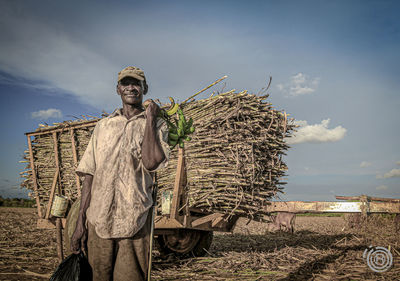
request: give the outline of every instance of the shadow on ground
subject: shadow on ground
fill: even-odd
[[[218,235],[214,236],[212,247],[210,252],[215,256],[222,255],[223,252],[270,252],[279,250],[285,247],[298,247],[321,250],[341,248],[335,244],[344,239],[350,239],[353,235],[347,233],[345,234],[326,235],[305,230],[303,231],[299,231],[293,234],[286,233],[284,232],[270,233],[263,235],[255,235],[233,234]]]

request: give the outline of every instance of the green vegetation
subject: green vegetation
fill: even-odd
[[[18,198],[3,198],[1,195],[0,198],[0,207],[18,207],[31,208],[34,206],[35,202],[36,201],[32,199]]]
[[[305,216],[309,217],[307,216],[318,217],[340,217],[344,214],[338,213],[299,213],[295,215],[298,216]]]

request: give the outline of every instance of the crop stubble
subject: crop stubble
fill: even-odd
[[[172,257],[163,260],[155,250],[155,260],[152,274],[154,280],[350,280],[398,280],[400,275],[400,239],[390,218],[374,217],[370,218],[368,223],[353,229],[348,229],[342,217],[296,217],[296,230],[293,235],[285,233],[265,233],[266,224],[252,221],[248,224],[246,219],[241,218],[232,233],[216,233],[208,257],[190,258],[179,260]],[[36,229],[37,216],[34,209],[8,208],[0,208],[1,229],[0,234],[0,280],[46,280],[58,263],[56,248],[55,230]],[[391,247],[395,265],[386,273],[375,273],[368,268],[362,257],[362,253],[369,245]],[[35,277],[35,273],[43,275]]]

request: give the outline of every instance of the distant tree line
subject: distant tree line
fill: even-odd
[[[34,199],[16,198],[3,198],[1,195],[0,198],[0,207],[24,207],[29,208],[33,207],[35,203],[36,203]]]

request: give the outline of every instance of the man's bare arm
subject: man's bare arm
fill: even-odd
[[[160,110],[158,106],[152,101],[146,108],[146,114],[147,118],[146,120],[146,124],[142,146],[142,159],[144,167],[148,170],[153,170],[157,168],[160,163],[165,159],[165,156],[161,145],[159,140],[157,136],[157,126],[156,128],[157,120],[157,116]]]
[[[79,253],[80,250],[84,250],[83,246],[87,238],[86,219],[86,212],[89,206],[91,197],[91,191],[93,179],[93,175],[87,174],[85,176],[81,193],[81,200],[78,218],[76,223],[76,227],[74,232],[71,238],[71,251],[74,253]]]

